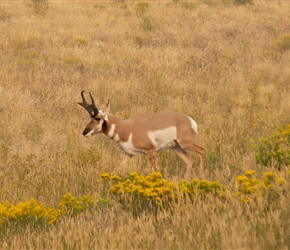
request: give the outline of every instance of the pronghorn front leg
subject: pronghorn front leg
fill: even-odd
[[[151,150],[147,150],[145,151],[148,156],[150,160],[150,162],[153,167],[154,171],[157,171],[156,164],[157,166],[156,162],[157,158],[157,151],[154,149],[149,149]]]

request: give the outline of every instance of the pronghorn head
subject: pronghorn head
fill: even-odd
[[[108,101],[107,106],[104,106],[104,108],[99,110],[98,109],[95,104],[94,100],[91,94],[92,93],[89,93],[91,100],[91,104],[88,104],[84,96],[84,91],[81,92],[82,102],[78,102],[78,104],[84,107],[90,115],[91,116],[91,120],[90,121],[86,127],[83,132],[83,135],[87,137],[103,131],[103,127],[105,126],[108,119],[108,116],[110,108],[110,100]]]

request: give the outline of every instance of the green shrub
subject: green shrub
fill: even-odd
[[[79,48],[83,48],[87,47],[88,43],[88,41],[82,38],[77,38],[75,41],[75,46]]]
[[[6,12],[3,8],[2,9],[0,5],[0,21],[5,22],[5,21],[9,21],[12,17],[11,15]]]
[[[51,207],[45,207],[44,203],[39,203],[33,198],[26,202],[21,202],[16,205],[11,204],[8,200],[0,203],[0,229],[4,229],[6,227],[11,223],[17,226],[30,224],[37,225],[44,225],[42,226],[50,225],[56,222],[60,214],[59,211]]]
[[[278,41],[273,44],[273,46],[275,50],[275,51],[279,52],[283,52],[289,50],[290,50],[290,35],[286,35],[284,36]]]
[[[58,210],[50,206],[48,207],[43,203],[39,203],[33,198],[26,202],[20,202],[15,205],[7,201],[0,203],[0,230],[5,228],[12,224],[16,226],[21,226],[30,224],[36,226],[49,226],[53,224],[60,218],[66,216],[75,216],[87,210],[92,210],[95,206],[95,202],[94,198],[90,195],[84,195],[79,197],[75,197],[69,194],[65,194],[59,204]],[[108,204],[106,199],[100,199],[96,202],[101,205]]]
[[[273,166],[280,170],[282,166],[289,166],[290,162],[290,124],[289,124],[283,128],[279,126],[272,135],[268,137],[261,138],[254,143],[254,146],[256,150],[255,155],[256,159],[256,163],[265,166]]]
[[[80,151],[78,152],[77,157],[71,156],[73,163],[77,165],[78,166],[87,166],[90,164],[94,164],[101,159],[102,156],[101,155],[98,149],[98,148],[93,147],[89,149],[84,151]]]
[[[283,36],[280,40],[273,43],[270,47],[270,49],[265,51],[264,54],[265,56],[274,60],[275,60],[279,59],[282,55],[283,52],[288,51],[290,50],[290,34]]]
[[[145,31],[150,31],[154,30],[157,26],[157,23],[155,19],[151,17],[143,17],[141,24],[140,24],[142,29]]]
[[[184,9],[191,10],[195,9],[198,5],[196,2],[181,2],[181,7]]]
[[[146,176],[140,175],[135,171],[123,177],[116,175],[110,175],[109,173],[105,173],[101,175],[101,179],[103,182],[105,187],[109,188],[108,191],[112,199],[113,199],[120,203],[124,209],[132,212],[133,216],[137,216],[144,211],[156,214],[159,207],[167,207],[174,198],[174,184],[171,182],[162,178],[161,172],[154,172]]]
[[[134,38],[134,42],[138,48],[142,48],[140,47],[144,46],[145,42],[144,38],[140,36],[135,36]]]
[[[163,178],[160,172],[154,172],[148,175],[142,175],[134,171],[123,177],[116,175],[111,175],[108,173],[101,174],[101,179],[104,185],[104,189],[107,189],[112,199],[120,203],[124,209],[133,213],[133,216],[137,216],[144,212],[156,214],[159,209],[170,209],[172,202],[179,203],[189,200],[193,201],[196,198],[200,199],[204,201],[210,196],[221,200],[225,200],[226,196],[225,192],[226,188],[217,181],[213,182],[205,180],[194,179],[190,182],[182,180],[177,185],[170,181]]]
[[[71,70],[79,70],[79,71],[83,70],[84,66],[83,64],[83,60],[79,57],[77,56],[73,56],[71,57],[65,58],[63,62],[63,65],[66,69]]]
[[[44,133],[44,129],[42,125],[39,121],[34,121],[36,122],[30,123],[25,127],[25,128],[23,132],[24,135],[27,140],[32,141],[37,143],[38,142],[42,139]]]
[[[47,11],[49,7],[48,4],[48,0],[32,0],[34,10],[35,14],[46,14]]]
[[[252,4],[253,2],[253,0],[233,0],[233,3],[239,5],[248,4]]]
[[[108,71],[112,70],[113,66],[110,61],[97,61],[92,64],[94,65],[92,65],[94,70],[101,71]]]
[[[33,198],[25,202],[20,202],[15,205],[6,200],[0,203],[0,232],[6,228],[12,226],[22,226],[31,225],[35,227],[39,226],[46,227],[52,225],[64,217],[74,217],[87,211],[93,214],[97,210],[111,207],[116,202],[120,204],[124,210],[133,213],[133,216],[137,216],[144,212],[152,214],[156,216],[159,209],[164,209],[174,211],[173,203],[181,205],[185,202],[189,201],[193,204],[199,200],[203,203],[211,204],[215,207],[221,203],[222,207],[234,200],[238,199],[241,204],[252,204],[256,205],[256,200],[261,204],[265,204],[267,208],[279,205],[277,201],[289,188],[288,182],[273,172],[265,172],[262,178],[256,178],[256,170],[249,170],[243,175],[236,177],[236,186],[232,187],[223,185],[218,181],[213,181],[194,179],[189,182],[182,180],[175,184],[171,181],[163,178],[160,172],[156,172],[146,175],[139,174],[135,171],[129,173],[123,177],[107,173],[101,174],[101,179],[104,189],[104,194],[84,195],[77,197],[67,194],[64,195],[56,208],[38,202]]]
[[[59,204],[60,210],[61,210],[61,214],[68,214],[72,216],[78,215],[79,214],[88,209],[92,209],[94,207],[95,203],[95,202],[92,196],[90,195],[85,195],[78,198],[73,196],[70,194],[65,194]]]
[[[32,50],[20,50],[19,52],[18,50],[17,57],[15,63],[18,69],[23,70],[30,70],[36,67],[39,63],[39,52]]]
[[[249,203],[253,201],[258,197],[264,198],[264,203],[270,203],[274,201],[279,197],[280,193],[279,191],[284,190],[286,182],[285,179],[278,176],[272,172],[265,172],[262,179],[257,178],[255,177],[256,171],[254,170],[249,170],[244,175],[236,177],[237,193],[236,191],[235,196],[239,198],[242,203]]]
[[[150,5],[148,3],[144,2],[141,2],[137,3],[137,4],[135,8],[137,16],[143,17],[147,11],[150,7]]]

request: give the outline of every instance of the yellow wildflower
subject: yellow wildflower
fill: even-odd
[[[249,170],[244,174],[248,177],[250,177],[256,174],[256,171],[254,170]]]
[[[109,180],[110,178],[110,174],[108,173],[103,173],[105,174],[101,174],[100,179],[101,177],[101,181]]]

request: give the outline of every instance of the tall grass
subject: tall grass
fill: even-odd
[[[100,178],[101,173],[119,174],[123,176],[134,170],[140,173],[151,173],[151,168],[146,157],[136,157],[123,169],[118,169],[123,153],[113,142],[101,135],[86,139],[81,134],[89,118],[86,112],[77,105],[81,90],[91,91],[97,99],[111,99],[111,112],[118,117],[125,118],[143,113],[171,110],[184,112],[196,120],[199,127],[198,143],[207,149],[205,179],[219,182],[223,185],[235,187],[235,178],[249,169],[255,169],[260,177],[267,171],[278,172],[274,163],[267,166],[256,164],[254,141],[271,136],[277,127],[287,126],[290,122],[289,26],[290,20],[288,3],[255,2],[250,5],[237,5],[227,2],[216,4],[212,3],[150,2],[143,4],[132,2],[113,2],[75,3],[36,1],[30,3],[2,2],[0,8],[0,202],[7,200],[14,204],[34,199],[56,208],[63,196],[68,193],[79,196],[100,194],[106,196]],[[76,248],[103,249],[114,248],[173,249],[204,248],[223,249],[227,248],[282,249],[289,247],[289,209],[285,209],[289,203],[289,188],[279,196],[278,206],[267,209],[259,203],[254,207],[243,205],[235,199],[222,209],[215,203],[197,201],[174,206],[174,214],[166,210],[158,214],[158,225],[152,216],[144,214],[135,219],[115,201],[109,206],[104,206],[92,213],[86,211],[75,217],[65,217],[56,224],[49,227],[17,226],[13,223],[0,232],[0,246],[4,249],[35,248],[71,249]],[[177,184],[181,179],[186,166],[171,151],[159,154],[160,169],[163,176]],[[289,182],[287,170],[288,166],[284,164],[279,174]],[[185,178],[192,179],[198,176],[194,169],[193,175]],[[197,167],[199,158],[192,153]]]

